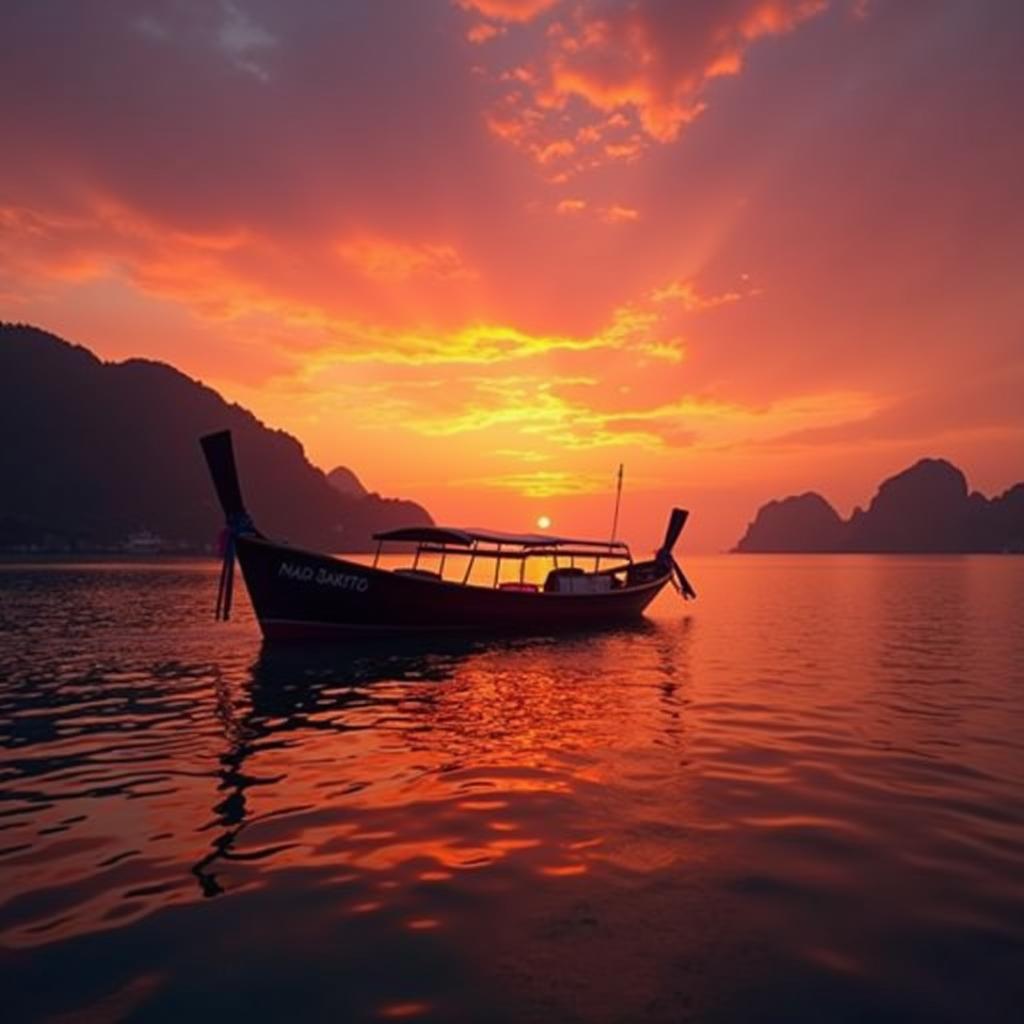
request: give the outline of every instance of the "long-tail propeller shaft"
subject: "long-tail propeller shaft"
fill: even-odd
[[[673,580],[679,592],[685,600],[697,598],[697,594],[676,560],[672,556]]]
[[[692,586],[673,555],[673,549],[685,525],[689,514],[687,510],[678,508],[672,508],[663,543],[656,556],[658,560],[666,565],[670,572],[673,585],[685,600],[696,598],[696,591]]]

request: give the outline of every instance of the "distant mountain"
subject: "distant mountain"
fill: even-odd
[[[363,497],[369,493],[352,470],[343,466],[339,466],[327,473],[327,479],[334,490],[346,497]]]
[[[859,552],[908,553],[1024,552],[1024,484],[1018,484],[996,498],[988,499],[979,493],[969,491],[964,473],[943,459],[925,459],[883,482],[866,511],[859,508],[845,522],[825,499],[813,492],[763,505],[734,550],[738,552]]]
[[[246,503],[262,532],[304,546],[336,551],[368,550],[372,532],[400,525],[432,523],[427,511],[413,502],[381,498],[359,489],[340,494],[320,470],[309,463],[298,440],[283,432],[267,428],[247,410],[224,401],[216,392],[167,365],[138,359],[106,364],[85,349],[29,325],[0,324],[0,547],[67,547],[98,549],[133,544],[145,550],[158,538],[161,546],[199,549],[213,542],[222,521],[197,441],[201,434],[225,428],[232,429]]]

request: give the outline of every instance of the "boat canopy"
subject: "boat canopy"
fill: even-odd
[[[515,534],[487,529],[432,526],[411,526],[374,533],[373,538],[378,541],[411,542],[423,544],[442,544],[469,548],[478,543],[505,545],[514,545],[527,548],[554,548],[565,546],[589,547],[605,550],[627,551],[628,547],[624,542],[560,537],[546,534]]]
[[[373,533],[373,540],[385,541],[446,544],[470,547],[475,539],[468,533],[462,529],[431,526],[412,526]]]

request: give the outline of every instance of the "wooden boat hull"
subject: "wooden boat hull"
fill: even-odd
[[[403,575],[338,558],[297,549],[253,535],[238,536],[235,550],[257,618],[267,640],[304,640],[387,633],[417,633],[429,631],[505,632],[573,630],[636,620],[672,577],[668,570],[645,582],[595,594],[520,592]]]

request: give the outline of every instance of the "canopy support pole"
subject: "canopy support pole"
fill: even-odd
[[[468,583],[475,560],[476,546],[476,542],[473,542],[470,552],[465,574],[463,580],[464,585]]]

